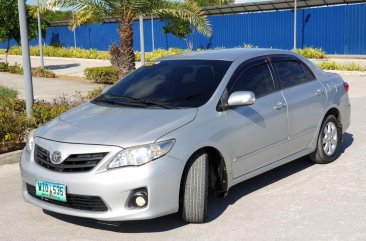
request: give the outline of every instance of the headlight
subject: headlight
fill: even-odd
[[[35,130],[31,130],[29,133],[26,143],[26,151],[30,154],[32,151],[34,144],[34,134]]]
[[[165,155],[170,151],[174,144],[176,140],[167,140],[167,141],[140,146],[134,147],[129,148],[125,149],[118,153],[108,166],[110,169],[119,167],[130,166],[139,166],[159,158]]]

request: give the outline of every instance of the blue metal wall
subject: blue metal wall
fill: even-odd
[[[303,9],[299,10],[297,22],[298,26],[297,45],[300,48],[309,46],[323,48],[328,54],[366,54],[366,4],[355,4],[338,6]],[[212,37],[206,38],[196,32],[194,36],[194,48],[218,48],[223,47],[227,48],[240,46],[247,44],[262,47],[289,49],[293,48],[293,11],[265,12],[218,16],[209,16],[213,31]],[[77,46],[86,49],[92,48],[106,51],[113,42],[119,44],[117,29],[118,23],[107,23],[105,24],[94,24],[78,27],[76,31]],[[161,48],[166,49],[172,47],[187,48],[187,44],[171,35],[164,35],[162,28],[166,23],[155,19],[154,24],[155,39],[155,48]],[[50,27],[47,31],[45,43],[49,44],[58,42],[68,46],[73,46],[73,34],[66,25],[62,27]],[[151,21],[146,19],[144,29],[146,51],[152,51],[151,28]],[[134,22],[134,50],[140,50],[138,22]],[[30,45],[36,45],[37,41],[32,41]],[[4,48],[5,44],[0,43],[0,48]]]

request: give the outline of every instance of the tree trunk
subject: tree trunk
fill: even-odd
[[[120,77],[123,77],[135,69],[135,57],[133,49],[133,24],[131,23],[123,23],[123,21],[120,25],[119,30],[119,35],[121,44],[119,49],[117,46],[112,46],[111,51],[111,64],[119,68],[120,72]]]
[[[6,54],[5,61],[7,65],[8,63],[8,57],[10,46],[10,40],[11,39],[7,38],[7,45]]]

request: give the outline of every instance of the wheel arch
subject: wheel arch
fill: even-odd
[[[183,191],[184,188],[185,178],[190,167],[193,161],[192,157],[200,152],[204,152],[208,154],[209,164],[209,189],[214,192],[215,196],[221,197],[226,196],[228,189],[228,175],[227,170],[226,163],[223,156],[220,151],[216,148],[211,146],[204,146],[195,151],[188,159],[185,165],[181,178],[179,199],[181,203]]]
[[[334,107],[329,108],[325,115],[324,116],[321,124],[323,124],[326,118],[330,115],[331,115],[335,116],[338,122],[339,126],[341,130],[341,133],[343,133],[342,126],[342,120],[340,111],[337,107],[333,106]]]

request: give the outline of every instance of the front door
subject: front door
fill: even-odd
[[[253,91],[257,99],[253,105],[232,107],[225,111],[230,132],[230,139],[234,158],[232,165],[233,177],[235,178],[255,170],[271,163],[283,157],[284,153],[281,147],[288,137],[287,106],[281,92],[276,90],[274,83],[272,74],[266,57],[260,57],[252,61],[243,63],[234,74],[227,88],[228,94],[238,91]]]

